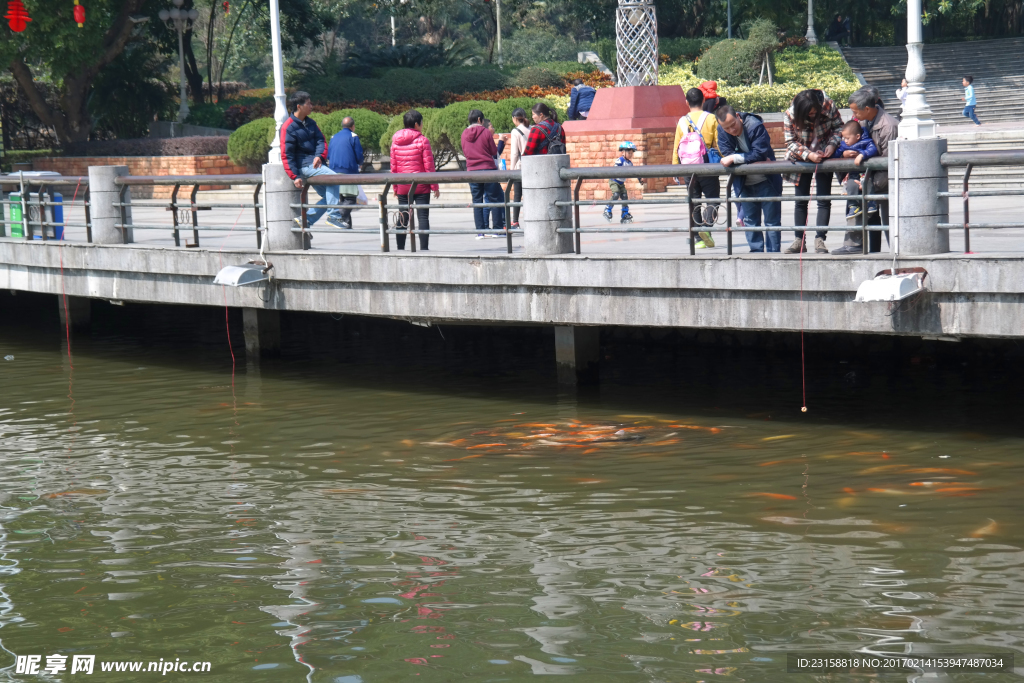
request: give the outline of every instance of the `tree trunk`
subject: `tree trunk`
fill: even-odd
[[[193,34],[191,28],[183,33],[184,55],[186,78],[191,95],[193,104],[202,104],[205,100],[203,93],[203,76],[199,70],[191,42],[191,38]]]

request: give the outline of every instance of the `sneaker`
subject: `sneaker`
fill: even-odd
[[[806,248],[804,242],[805,241],[801,238],[793,241],[793,242],[785,251],[785,253],[790,254],[794,254],[802,252],[806,252]]]
[[[703,249],[707,248],[707,246],[703,240],[702,240],[697,239],[695,243],[695,249]]]
[[[513,224],[512,222],[511,228],[512,230],[516,230],[520,229],[520,225],[518,222],[514,222]]]
[[[862,216],[862,207],[859,205],[853,205],[849,210],[847,214],[847,218],[856,218]]]
[[[478,240],[482,240],[486,238],[486,235],[482,234],[477,234],[475,238],[476,239]]]
[[[711,248],[715,247],[715,243],[712,236],[710,232],[700,232],[698,233],[702,241],[707,248]]]
[[[815,252],[819,254],[828,254],[829,252],[828,248],[826,247],[824,238],[816,237],[815,240]]]
[[[834,255],[861,255],[863,250],[862,246],[858,246],[848,245],[849,246],[844,246],[832,251],[831,254]]]
[[[878,213],[878,209],[877,204],[873,203],[869,203],[868,205],[867,212],[869,215],[872,214],[876,214]]]
[[[351,229],[351,227],[339,219],[332,216],[327,216],[326,219],[327,224],[333,227],[340,229]]]

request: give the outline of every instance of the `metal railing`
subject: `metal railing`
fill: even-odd
[[[14,232],[20,232],[22,238],[47,240],[62,238],[66,228],[85,228],[87,240],[91,241],[91,222],[89,192],[89,180],[87,176],[27,176],[22,172],[0,178],[0,237],[17,237]],[[58,207],[63,211],[73,207],[83,207],[85,215],[84,223],[70,222],[65,215],[61,220],[56,220],[55,214]],[[70,187],[74,189],[70,200],[55,201],[57,195],[52,189]],[[11,200],[11,194],[17,194],[19,199]],[[18,187],[15,193],[8,189],[13,186]],[[15,220],[15,213],[21,215]],[[37,236],[35,228],[40,229]],[[47,220],[48,216],[55,220]]]
[[[521,179],[520,171],[497,170],[421,173],[378,173],[351,175],[347,174],[324,174],[308,178],[301,191],[300,202],[289,206],[300,211],[299,226],[292,231],[303,233],[303,248],[308,250],[310,242],[306,237],[306,233],[321,232],[339,233],[337,229],[309,227],[307,209],[378,210],[378,230],[353,228],[345,231],[356,234],[380,233],[382,252],[390,252],[390,235],[403,235],[409,239],[411,252],[417,251],[415,235],[448,234],[454,235],[491,234],[505,237],[507,254],[513,252],[512,235],[523,234],[521,230],[512,228],[511,209],[522,206],[521,202],[511,201],[513,184]],[[484,209],[503,208],[505,229],[440,229],[420,230],[416,228],[416,210],[431,209],[452,209],[456,208]],[[435,184],[463,184],[467,183],[503,183],[504,202],[476,203],[431,203],[427,205],[413,204],[417,189]],[[351,185],[356,183],[360,185],[384,185],[377,197],[377,205],[309,204],[308,194],[311,186]],[[391,186],[406,185],[410,186],[406,196],[408,204],[388,203],[387,198]],[[394,214],[388,210],[398,210]]]
[[[940,229],[964,229],[964,253],[972,253],[970,247],[970,229],[995,229],[1024,228],[1024,222],[970,223],[970,197],[1024,196],[1024,189],[990,189],[970,190],[969,184],[972,171],[975,167],[1024,166],[1024,150],[999,150],[997,151],[962,152],[947,152],[941,156],[940,162],[944,168],[965,167],[961,191],[957,192],[951,191],[939,192],[938,197],[961,198],[963,203],[963,224],[947,223],[940,223],[936,226]]]
[[[575,253],[581,253],[581,233],[645,233],[668,232],[686,233],[689,239],[690,255],[696,254],[697,232],[726,232],[727,254],[733,254],[733,234],[736,228],[742,231],[849,231],[856,226],[783,225],[779,226],[736,226],[733,221],[733,205],[757,202],[855,201],[861,203],[860,224],[863,254],[867,254],[869,247],[868,233],[887,231],[888,225],[869,225],[868,202],[888,201],[888,194],[872,193],[871,173],[887,170],[887,159],[874,158],[858,166],[850,159],[834,159],[817,164],[806,162],[772,161],[726,167],[719,164],[666,165],[633,166],[627,170],[621,167],[591,168],[564,168],[559,173],[563,180],[574,181],[571,200],[555,204],[573,208],[573,228],[558,230],[574,234]],[[580,200],[579,196],[584,180],[624,178],[676,178],[685,176],[696,177],[727,177],[725,198],[709,198],[680,197],[666,196],[637,200]],[[864,191],[858,195],[803,195],[743,198],[733,196],[731,178],[736,175],[751,175],[800,174],[817,172],[846,173],[864,173]],[[688,221],[685,227],[608,227],[582,228],[580,221],[580,206],[623,205],[658,205],[687,204]],[[703,212],[703,205],[714,206],[718,215],[723,204],[726,208],[724,222],[717,215],[711,226],[695,219],[695,209]]]
[[[255,174],[187,176],[120,176],[114,180],[119,189],[119,200],[115,205],[120,208],[120,221],[114,226],[124,233],[128,229],[165,230],[170,226],[175,245],[181,247],[181,233],[183,229],[192,231],[192,243],[185,239],[185,248],[200,247],[200,230],[233,232],[254,230],[257,248],[261,248],[264,228],[261,219],[260,191],[263,185],[262,176]],[[217,186],[252,185],[253,189],[253,202],[223,202],[201,203],[197,201],[201,186]],[[199,223],[199,212],[217,209],[254,209],[254,225],[230,226],[203,224]],[[171,226],[129,222],[128,210],[133,207],[148,207],[161,208],[172,213]],[[170,201],[158,199],[135,199],[128,201],[127,193],[130,188],[143,186],[173,186]],[[183,185],[192,187],[188,201],[180,202],[177,195]]]

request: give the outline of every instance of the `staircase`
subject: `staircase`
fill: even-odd
[[[983,123],[1019,121],[1024,110],[1024,64],[1021,59],[1024,49],[1024,38],[1005,39],[925,45],[923,54],[926,71],[926,96],[935,121],[941,125],[957,125],[970,121],[962,117],[963,103],[963,87],[961,81],[964,75],[973,75],[978,104],[976,113]],[[904,46],[871,48],[842,48],[842,52],[850,67],[869,84],[880,88],[887,111],[898,115],[901,108],[895,93],[904,75],[907,62],[907,52]]]

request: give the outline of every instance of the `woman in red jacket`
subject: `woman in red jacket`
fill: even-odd
[[[392,138],[390,150],[390,169],[392,173],[411,173],[436,172],[435,164],[429,141],[422,133],[422,115],[416,110],[412,109],[405,113],[403,120],[404,128],[396,132]],[[439,197],[439,188],[438,184],[426,185],[417,184],[413,200],[414,204],[429,206],[431,190],[435,198]],[[417,208],[417,230],[429,231],[429,208]],[[395,185],[395,194],[400,205],[408,205],[410,184]],[[404,250],[406,234],[396,234],[397,250]],[[428,235],[420,234],[420,249],[424,251],[428,250]],[[401,226],[407,226],[409,219],[409,209],[404,209],[401,214]]]

